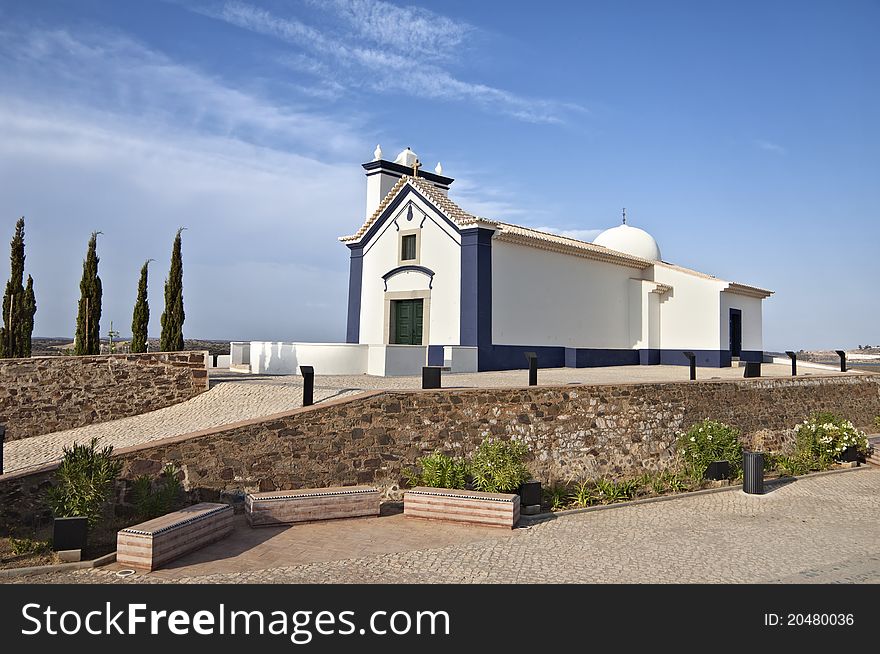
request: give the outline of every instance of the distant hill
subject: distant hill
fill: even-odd
[[[57,338],[36,337],[32,338],[32,356],[59,356],[73,353],[73,341],[69,338]],[[192,339],[184,339],[185,350],[207,350],[212,355],[229,354],[229,341]],[[129,340],[125,339],[119,340],[114,339],[113,345],[116,352],[128,352]],[[150,338],[148,342],[149,351],[159,351],[159,339]],[[102,352],[107,353],[109,349],[109,339],[102,337],[101,342]]]

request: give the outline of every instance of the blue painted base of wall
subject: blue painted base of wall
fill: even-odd
[[[539,368],[569,367],[576,368],[630,365],[672,365],[689,366],[689,359],[679,350],[644,349],[638,350],[579,348],[570,348],[550,346],[521,346],[496,345],[478,348],[478,369],[482,371],[527,369],[528,365],[524,352],[536,352]],[[725,350],[690,350],[695,353],[698,367],[731,367],[731,353]],[[743,351],[740,358],[744,361],[763,361],[763,351]],[[429,362],[431,359],[431,347],[437,346],[429,346]],[[440,356],[442,360],[442,347]]]
[[[621,365],[638,365],[640,361],[640,353],[634,350],[579,348],[565,348],[565,366],[577,368],[614,366]]]
[[[724,350],[688,350],[696,354],[696,363],[698,367],[730,367],[731,363],[730,351]],[[683,353],[684,350],[675,349],[677,350],[660,350],[660,363],[664,365],[673,365],[690,366],[689,360]]]
[[[747,351],[743,350],[740,357],[741,361],[763,362],[764,355],[764,351]]]
[[[427,354],[428,364],[430,366],[442,366],[444,363],[444,345],[429,345]]]

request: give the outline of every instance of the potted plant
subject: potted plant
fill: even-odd
[[[48,501],[55,517],[53,540],[53,549],[57,551],[68,550],[84,550],[87,543],[88,529],[98,523],[122,467],[122,463],[111,459],[113,446],[97,449],[97,438],[92,438],[89,444],[77,444],[63,449],[63,457],[55,476],[55,483],[48,491]]]
[[[695,480],[706,479],[720,480],[734,477],[742,466],[742,447],[739,440],[739,430],[720,422],[707,419],[693,425],[684,433],[680,434],[677,444],[677,450],[689,471],[690,476]]]

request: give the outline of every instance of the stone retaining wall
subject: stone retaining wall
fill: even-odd
[[[718,419],[742,429],[746,446],[767,450],[778,449],[791,439],[791,428],[817,410],[833,411],[852,420],[860,428],[869,429],[880,410],[880,376],[856,375],[848,376],[616,385],[457,390],[373,392],[198,434],[178,437],[121,451],[125,478],[158,473],[167,461],[181,465],[192,500],[209,501],[234,497],[241,492],[376,483],[390,496],[396,496],[404,468],[412,466],[417,457],[438,449],[455,454],[469,453],[487,436],[523,438],[533,450],[532,473],[545,483],[601,476],[629,477],[670,466],[674,459],[674,443],[679,433],[704,418]],[[0,521],[32,520],[49,477],[46,473],[0,479]]]
[[[72,357],[66,356],[19,359],[0,359],[0,423],[6,424],[6,441],[29,437],[135,415],[165,407],[188,399],[206,390],[208,381],[205,359],[206,352],[174,352],[169,353],[121,354]]]

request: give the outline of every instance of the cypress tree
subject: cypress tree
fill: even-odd
[[[131,353],[141,353],[146,351],[148,333],[149,313],[149,307],[147,293],[148,265],[153,259],[149,259],[143,264],[138,285],[136,302],[134,307],[132,323],[132,337],[130,349]]]
[[[169,275],[165,283],[165,310],[161,317],[161,329],[160,348],[162,352],[180,351],[184,349],[183,326],[185,317],[183,302],[183,273],[181,249],[181,233],[184,228],[179,228],[174,239]]]
[[[34,319],[37,308],[33,286],[33,280],[30,274],[28,278],[24,296],[24,303],[21,338],[21,356],[26,357],[31,357],[32,341],[32,336],[34,325]]]
[[[11,358],[24,356],[25,349],[29,351],[30,347],[25,348],[22,341],[24,333],[25,295],[23,280],[25,256],[24,251],[24,217],[17,220],[14,237],[11,242],[11,274],[7,283],[3,299],[2,311],[3,326],[0,330],[0,358]]]
[[[100,346],[99,325],[101,314],[102,284],[98,272],[99,259],[96,252],[97,235],[102,232],[93,232],[89,240],[87,254],[83,264],[83,275],[80,283],[81,297],[79,301],[75,342],[75,355],[91,355],[100,353]]]

